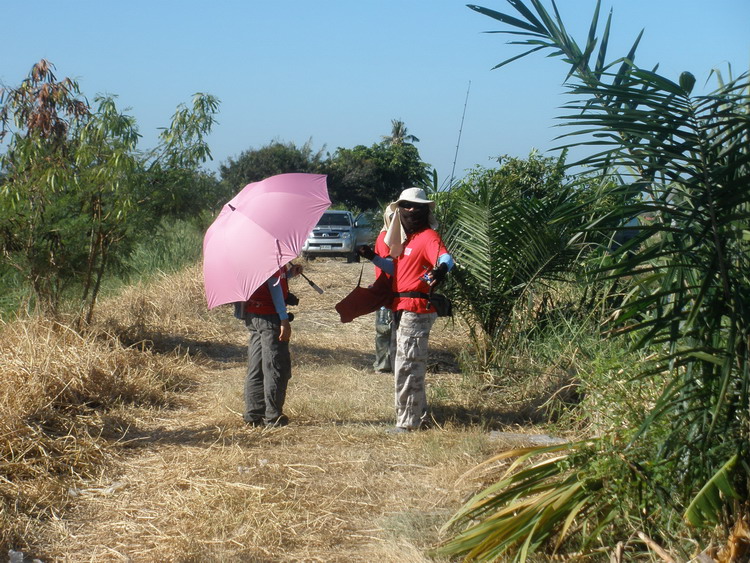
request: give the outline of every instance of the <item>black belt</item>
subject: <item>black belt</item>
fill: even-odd
[[[426,293],[419,292],[413,291],[407,292],[400,292],[396,293],[396,296],[401,297],[420,298],[430,300],[430,295]]]

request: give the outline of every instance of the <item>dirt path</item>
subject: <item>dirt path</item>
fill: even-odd
[[[117,438],[118,462],[98,479],[72,490],[73,510],[49,525],[49,552],[60,554],[60,561],[242,561],[409,562],[432,561],[422,553],[438,540],[438,529],[479,482],[458,477],[499,447],[480,426],[445,423],[429,431],[396,437],[384,433],[393,421],[392,376],[371,370],[374,330],[372,315],[342,326],[332,306],[355,285],[361,267],[333,260],[310,262],[305,272],[327,291],[321,298],[302,281],[294,281],[292,289],[301,299],[293,326],[293,373],[286,410],[292,421],[288,427],[273,429],[250,428],[241,421],[246,332],[239,322],[223,321],[228,328],[223,342],[204,343],[195,366],[195,384],[176,409],[126,409],[106,415],[106,434]],[[466,341],[456,328],[440,320],[431,337],[430,401],[443,412],[470,412],[476,405],[468,404],[460,391],[461,377],[452,358]]]

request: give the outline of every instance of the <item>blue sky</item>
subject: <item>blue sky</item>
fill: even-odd
[[[416,144],[423,159],[437,168],[441,183],[451,175],[468,90],[469,94],[455,169],[457,176],[477,164],[491,166],[491,158],[501,155],[526,156],[533,147],[545,151],[555,146],[554,118],[565,100],[562,84],[567,68],[560,61],[534,55],[497,70],[490,70],[497,63],[521,51],[507,44],[508,36],[482,32],[498,29],[498,23],[467,8],[464,2],[449,0],[217,0],[131,0],[127,2],[36,0],[33,9],[21,2],[9,2],[3,8],[3,57],[0,63],[0,83],[15,87],[41,57],[55,64],[57,77],[75,77],[90,100],[99,93],[117,94],[119,107],[138,120],[144,149],[154,146],[158,127],[166,125],[178,104],[189,102],[194,92],[207,92],[221,99],[219,122],[209,139],[214,159],[205,166],[213,171],[230,157],[276,140],[300,145],[310,140],[315,150],[373,144],[390,132],[391,119],[401,119],[420,142]],[[736,75],[750,68],[750,0],[602,0],[603,11],[614,8],[610,57],[623,56],[640,30],[646,28],[636,61],[643,67],[660,63],[660,72],[676,80],[682,70],[691,70],[702,90],[712,68],[725,70],[730,62]],[[568,28],[583,42],[596,1],[592,0],[557,0]],[[505,0],[477,1],[479,5],[511,13],[512,9]]]

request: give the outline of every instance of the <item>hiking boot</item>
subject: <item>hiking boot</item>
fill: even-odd
[[[289,424],[289,418],[283,414],[278,417],[274,419],[268,420],[264,423],[266,427],[281,427],[285,426]]]
[[[254,427],[259,427],[264,426],[264,422],[262,418],[247,418],[243,417],[244,422],[249,426]]]

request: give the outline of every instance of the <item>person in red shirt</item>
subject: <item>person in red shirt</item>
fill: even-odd
[[[286,309],[286,301],[289,295],[287,279],[302,272],[302,265],[292,265],[281,268],[256,290],[244,305],[245,315],[245,322],[249,332],[248,357],[248,367],[244,387],[245,411],[243,417],[246,423],[255,426],[285,426],[288,422],[288,418],[283,412],[288,382],[291,377],[291,362],[289,346],[292,331],[289,316]]]
[[[389,432],[400,433],[425,428],[427,424],[427,404],[425,386],[426,364],[430,331],[437,315],[429,300],[429,293],[434,286],[442,281],[453,266],[453,260],[435,229],[438,225],[433,214],[435,203],[427,198],[423,189],[414,187],[404,190],[395,204],[395,213],[390,227],[384,237],[392,262],[377,255],[370,247],[364,246],[358,249],[360,255],[373,261],[375,265],[392,275],[393,303],[395,334],[395,358],[394,367],[395,387],[396,427]]]

